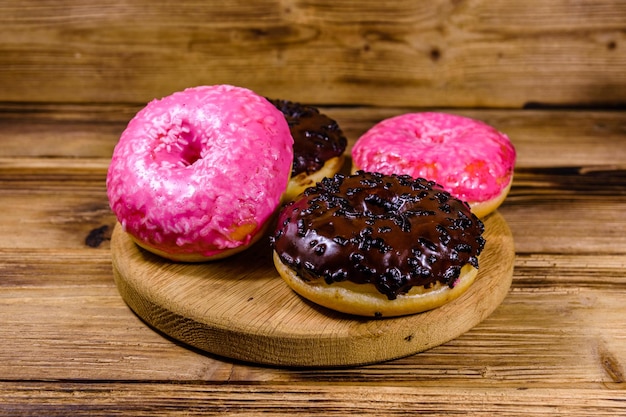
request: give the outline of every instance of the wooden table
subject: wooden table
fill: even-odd
[[[513,232],[516,251],[513,284],[507,297],[489,318],[457,339],[413,356],[363,367],[320,369],[290,369],[237,362],[191,349],[147,327],[124,303],[113,281],[109,239],[115,220],[108,207],[104,180],[111,152],[125,124],[138,108],[127,105],[39,105],[3,104],[0,113],[0,415],[200,415],[257,413],[267,415],[295,414],[332,415],[453,415],[506,416],[533,415],[609,416],[626,415],[626,113],[616,110],[464,110],[457,113],[480,118],[509,134],[519,153],[512,192],[500,211]],[[340,122],[352,142],[376,120],[410,110],[405,108],[337,107],[322,109]]]

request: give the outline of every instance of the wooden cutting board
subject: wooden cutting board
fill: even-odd
[[[339,313],[312,304],[291,291],[275,271],[271,258],[271,251],[266,238],[244,252],[221,261],[198,264],[173,263],[139,248],[118,224],[114,231],[111,244],[115,282],[124,300],[136,314],[151,326],[179,341],[212,354],[253,363],[287,366],[325,367],[332,366],[351,366],[379,362],[414,354],[444,343],[466,332],[487,317],[504,299],[511,285],[515,255],[512,235],[503,217],[496,211],[485,220],[487,244],[481,256],[479,275],[468,291],[459,298],[437,309],[410,316],[381,319],[360,318]]]

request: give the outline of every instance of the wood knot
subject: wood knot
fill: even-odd
[[[109,231],[110,229],[108,225],[104,225],[97,228],[95,228],[90,231],[85,239],[85,244],[90,247],[95,248],[99,247],[102,243],[102,242],[106,240],[110,240],[111,237]]]
[[[602,367],[607,375],[611,378],[612,382],[619,383],[623,383],[626,379],[621,365],[618,359],[608,350],[604,344],[600,344],[598,348],[598,354]]]
[[[436,62],[440,60],[441,56],[441,52],[439,48],[433,47],[435,48],[431,48],[429,55],[431,60],[434,62]]]

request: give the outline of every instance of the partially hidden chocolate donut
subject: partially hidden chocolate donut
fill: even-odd
[[[340,174],[327,178],[306,190],[298,199],[287,204],[279,214],[277,228],[271,239],[274,252],[274,263],[280,275],[295,292],[315,303],[341,312],[365,316],[386,317],[417,313],[443,305],[462,294],[475,279],[479,265],[479,256],[485,245],[484,224],[470,210],[469,206],[433,182],[404,175],[389,175],[360,171],[348,177]]]
[[[325,177],[331,177],[340,170],[344,162],[344,154],[347,144],[347,139],[336,121],[319,111],[316,107],[287,100],[271,99],[269,100],[285,116],[294,140],[294,157],[291,176],[285,196],[286,201],[292,200],[308,187],[313,185]]]

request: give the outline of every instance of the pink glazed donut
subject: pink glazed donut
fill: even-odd
[[[247,89],[226,85],[193,87],[151,102],[130,121],[114,150],[107,177],[107,190],[110,206],[124,229],[138,245],[156,254],[175,261],[196,262],[226,257],[248,247],[261,236],[280,203],[289,181],[293,156],[293,140],[287,123],[281,112],[264,98]]]
[[[484,217],[496,209],[507,196],[511,186],[516,156],[516,151],[507,136],[488,125],[480,121],[461,116],[442,113],[425,112],[404,114],[384,120],[375,125],[358,139],[352,149],[353,171],[361,170],[377,172],[385,174],[406,174],[416,178],[422,177],[436,182],[453,195],[469,204],[473,213],[480,217]]]

